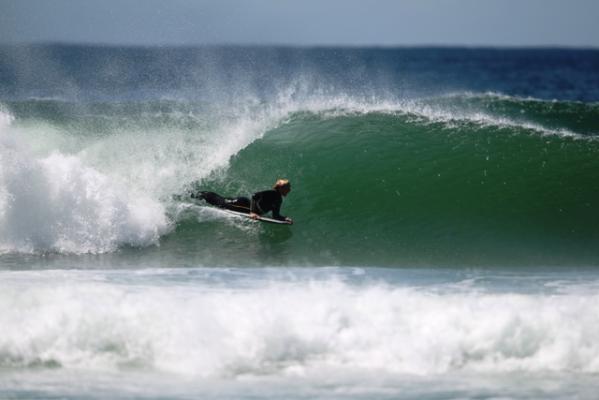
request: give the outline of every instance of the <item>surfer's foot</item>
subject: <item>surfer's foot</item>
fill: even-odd
[[[202,191],[198,191],[200,192],[192,192],[190,195],[191,198],[205,200],[206,194],[209,192]]]

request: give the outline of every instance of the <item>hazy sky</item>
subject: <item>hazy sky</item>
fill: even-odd
[[[599,47],[599,0],[313,0],[95,0],[0,0],[0,43],[62,42],[148,45],[169,44],[184,45],[207,44],[279,44],[302,45],[413,45],[572,46]]]

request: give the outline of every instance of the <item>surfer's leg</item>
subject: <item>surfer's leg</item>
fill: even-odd
[[[223,208],[226,207],[226,199],[214,192],[201,191],[191,195],[192,199],[193,198],[201,199],[212,205]]]
[[[239,197],[232,199],[228,199],[226,200],[226,204],[224,207],[231,210],[241,212],[248,212],[249,214],[250,206],[250,199],[246,197]]]

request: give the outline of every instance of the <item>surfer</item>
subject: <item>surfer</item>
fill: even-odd
[[[217,207],[240,212],[248,213],[251,219],[257,219],[262,215],[271,212],[274,219],[287,222],[291,224],[293,223],[292,219],[280,214],[280,210],[283,198],[287,196],[291,190],[291,183],[286,179],[278,179],[271,190],[257,192],[252,195],[251,199],[246,197],[228,198],[223,197],[213,192],[202,191],[191,195],[192,198],[197,198],[205,200],[208,203]]]

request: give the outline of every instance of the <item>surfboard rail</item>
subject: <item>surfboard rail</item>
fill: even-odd
[[[269,223],[285,225],[291,225],[290,221],[281,220],[260,216],[259,216],[254,220],[256,220]],[[246,218],[253,220],[248,213],[241,212],[225,209],[219,209],[224,212],[238,216]]]

